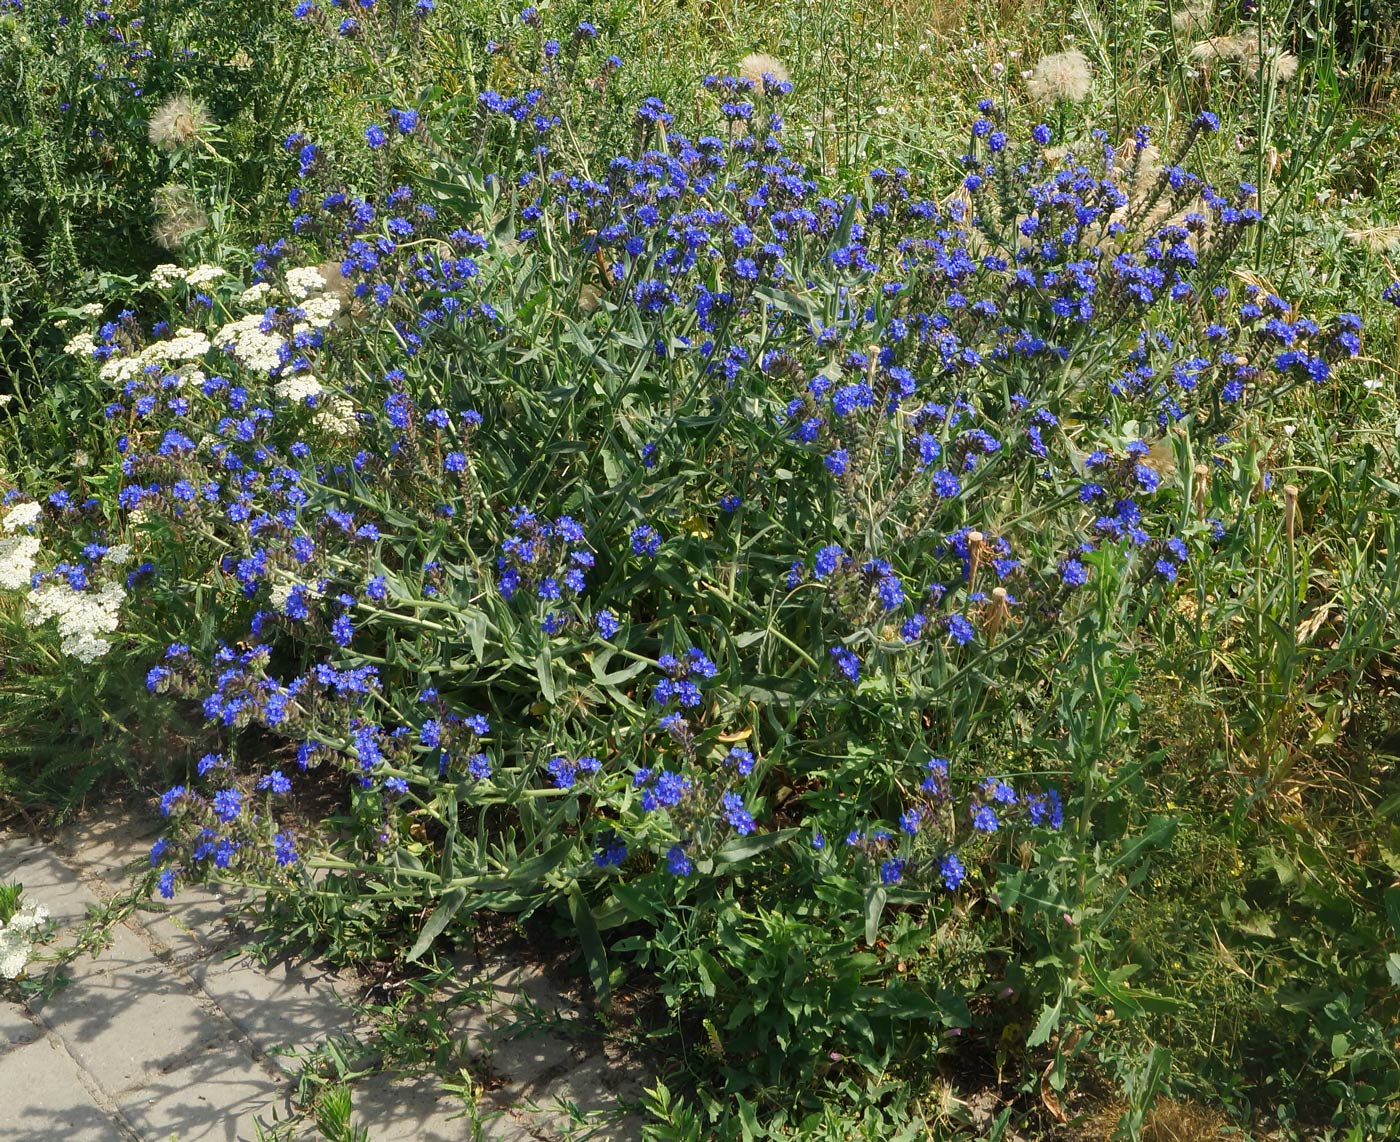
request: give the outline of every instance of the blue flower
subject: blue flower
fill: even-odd
[[[235,789],[230,788],[217,792],[213,798],[212,805],[215,814],[221,822],[228,823],[234,820],[239,814],[241,810],[243,795]]]
[[[750,775],[755,764],[755,758],[752,752],[734,745],[729,751],[724,760],[726,765],[733,765],[739,774],[746,777]]]
[[[972,810],[972,824],[976,830],[984,832],[998,832],[999,824],[995,811],[988,805],[979,805]]]
[[[944,884],[949,891],[956,891],[966,878],[966,870],[958,857],[955,853],[950,852],[943,857],[940,866],[940,873]]]
[[[831,648],[830,653],[839,671],[849,682],[854,683],[858,682],[860,678],[860,660],[854,652],[843,646],[835,646]]]
[[[184,785],[176,785],[162,795],[160,803],[160,811],[162,815],[168,817],[177,803],[185,798],[189,793]]]
[[[275,794],[284,794],[290,791],[292,782],[279,770],[275,769],[258,780],[257,789],[270,791]]]
[[[654,557],[659,551],[661,540],[659,533],[652,527],[646,524],[635,527],[632,531],[630,537],[632,551],[639,556]]]
[[[287,833],[279,832],[273,837],[275,859],[278,866],[285,867],[295,862],[299,858],[292,839]]]
[[[906,861],[900,858],[890,858],[881,863],[880,869],[881,883],[887,886],[898,884],[902,879]]]
[[[594,623],[601,638],[609,640],[620,631],[621,625],[613,611],[605,609],[594,613]]]
[[[744,807],[741,797],[735,793],[731,791],[724,793],[721,800],[724,813],[726,819],[739,835],[747,835],[753,832],[755,827],[753,819]]]
[[[841,564],[846,556],[840,545],[832,544],[819,548],[814,561],[814,574],[818,580],[822,580],[833,574]]]
[[[686,855],[683,844],[675,844],[666,853],[667,866],[670,873],[678,877],[688,876],[693,870],[693,864]]]
[[[627,858],[628,852],[626,843],[614,831],[608,830],[600,838],[600,843],[598,851],[594,853],[593,858],[595,865],[600,868],[612,866],[620,867]]]
[[[376,124],[372,124],[364,131],[364,136],[368,145],[373,149],[383,147],[387,141],[388,137],[383,128]]]
[[[952,498],[958,496],[961,490],[960,482],[956,475],[946,469],[938,469],[933,472],[932,479],[932,488],[935,494],[942,498]]]

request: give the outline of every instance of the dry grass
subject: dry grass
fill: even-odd
[[[1209,1142],[1238,1136],[1228,1130],[1228,1121],[1222,1114],[1190,1101],[1157,1099],[1140,1132],[1140,1142]],[[1107,1103],[1079,1124],[1073,1142],[1111,1142],[1127,1106],[1121,1103]]]

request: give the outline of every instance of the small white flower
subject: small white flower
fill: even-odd
[[[15,590],[29,588],[32,579],[35,563],[40,547],[39,538],[29,535],[22,535],[9,539],[0,539],[0,588]]]
[[[242,305],[251,308],[259,306],[272,290],[271,284],[264,282],[258,282],[244,290],[240,295],[239,300]]]
[[[325,288],[328,282],[316,266],[308,266],[290,269],[286,275],[286,288],[288,296],[295,300],[301,300]]]
[[[159,289],[168,288],[176,282],[186,280],[186,271],[177,265],[170,263],[163,263],[156,266],[151,273],[151,283]]]
[[[90,319],[100,317],[103,311],[103,307],[100,303],[94,302],[90,302],[79,307],[76,312],[79,316]]]
[[[0,978],[13,980],[19,977],[27,965],[32,948],[32,943],[26,932],[6,926],[0,929]]]
[[[185,274],[185,281],[191,286],[197,286],[211,283],[226,275],[221,267],[205,264],[196,267]]]
[[[315,377],[309,374],[301,374],[280,379],[274,387],[275,395],[290,403],[304,403],[307,399],[320,396],[324,389]]]
[[[77,334],[65,345],[64,352],[70,355],[90,358],[96,348],[96,343],[92,335],[85,331]]]
[[[42,513],[42,506],[36,502],[28,502],[14,505],[9,509],[0,525],[0,532],[9,533],[17,532],[20,528],[32,527],[38,520]]]

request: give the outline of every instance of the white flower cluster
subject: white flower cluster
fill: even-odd
[[[234,357],[248,368],[267,373],[282,364],[279,353],[285,342],[279,334],[264,333],[259,327],[263,319],[261,314],[253,313],[222,327],[216,335],[216,344],[232,353]]]
[[[0,539],[0,588],[15,590],[28,588],[31,582],[35,563],[40,547],[39,538],[29,535],[22,535],[8,539]]]
[[[103,636],[116,632],[121,604],[126,595],[122,584],[110,580],[97,587],[82,591],[73,590],[64,578],[50,578],[28,594],[24,620],[31,627],[37,627],[51,619],[56,620],[62,651],[84,663],[91,663],[106,654],[112,644]]]
[[[239,301],[245,308],[260,308],[264,301],[272,291],[271,285],[266,282],[257,282],[246,289],[239,295]]]
[[[42,512],[42,507],[38,502],[17,503],[9,509],[0,523],[0,532],[9,533],[15,532],[22,528],[32,527],[38,520]]]
[[[64,352],[70,355],[82,357],[90,360],[96,347],[96,342],[91,333],[84,331],[78,333],[65,344]]]
[[[302,403],[311,398],[320,396],[324,391],[323,387],[315,377],[309,374],[302,374],[283,378],[274,385],[274,392],[277,397],[291,403]]]
[[[334,396],[323,402],[313,419],[313,424],[323,432],[329,435],[342,437],[354,435],[358,429],[358,420],[355,407],[350,400],[343,397]]]
[[[139,375],[151,364],[164,365],[185,361],[201,360],[211,347],[209,339],[202,333],[189,328],[180,328],[173,337],[152,342],[130,356],[110,358],[99,370],[99,377],[114,384],[121,384]]]
[[[164,263],[153,268],[150,282],[159,289],[166,289],[178,281],[184,281],[187,285],[194,287],[209,284],[225,276],[225,271],[220,267],[204,263],[188,270],[170,263]]]
[[[151,273],[151,282],[156,288],[163,289],[168,288],[176,282],[185,280],[185,271],[180,267],[171,263],[163,263],[154,267]]]
[[[299,309],[305,318],[294,326],[294,333],[306,332],[312,329],[321,329],[330,325],[341,309],[340,299],[332,294],[323,294],[300,302]]]
[[[38,537],[31,534],[12,534],[37,524],[43,508],[37,503],[20,503],[12,506],[0,521],[0,534],[13,537],[0,539],[0,588],[14,590],[27,589],[30,585],[40,545]]]
[[[209,284],[225,276],[225,272],[221,267],[205,264],[196,267],[186,272],[185,277],[186,283],[193,287]]]
[[[0,924],[0,978],[14,980],[23,973],[32,955],[34,944],[49,919],[49,910],[42,904],[25,902],[16,912],[7,923]]]
[[[325,289],[328,283],[326,279],[316,266],[296,267],[287,272],[285,281],[288,296],[295,300],[302,300],[317,292]]]
[[[77,308],[76,312],[80,317],[89,318],[95,318],[101,316],[104,307],[98,302],[89,302]]]

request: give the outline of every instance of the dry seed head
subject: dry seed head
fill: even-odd
[[[998,586],[991,591],[991,595],[982,612],[984,630],[989,644],[994,641],[999,632],[1006,626],[1011,617],[1010,605],[1008,592],[1004,587]]]
[[[192,236],[208,228],[209,218],[203,207],[189,188],[176,184],[168,184],[158,188],[153,197],[153,205],[157,218],[152,233],[155,243],[173,252],[182,249]]]
[[[596,311],[601,301],[602,295],[598,288],[591,284],[584,284],[580,290],[577,304],[580,312],[586,316]]]
[[[1283,52],[1271,57],[1264,66],[1268,71],[1272,80],[1277,83],[1284,83],[1290,81],[1296,76],[1300,62],[1296,56],[1288,52]]]
[[[1206,503],[1210,482],[1210,469],[1204,464],[1196,464],[1193,471],[1194,479],[1194,495],[1195,507],[1198,518],[1204,519],[1205,515]]]
[[[775,57],[762,53],[750,53],[739,62],[738,72],[741,78],[751,81],[757,89],[766,91],[767,85],[763,78],[764,74],[772,76],[774,80],[780,83],[790,82],[790,75],[786,67]]]
[[[1298,500],[1299,490],[1297,486],[1292,484],[1285,484],[1283,490],[1285,513],[1285,529],[1289,543],[1293,543],[1295,537],[1298,511]]]
[[[158,106],[152,115],[148,125],[148,137],[151,143],[166,150],[172,151],[188,147],[199,141],[212,124],[204,104],[188,96],[182,94],[169,97]]]
[[[975,582],[984,552],[984,542],[985,538],[982,532],[973,530],[967,534],[967,541],[969,556],[969,588]]]
[[[1172,24],[1175,31],[1181,36],[1202,32],[1208,27],[1213,14],[1211,2],[1181,5],[1172,12]]]
[[[1364,246],[1374,253],[1383,254],[1394,250],[1400,243],[1400,225],[1348,230],[1343,233],[1348,241]]]
[[[1089,95],[1092,80],[1089,61],[1077,48],[1064,52],[1045,56],[1038,62],[1026,84],[1031,97],[1043,103],[1051,104],[1061,101],[1080,102]]]

